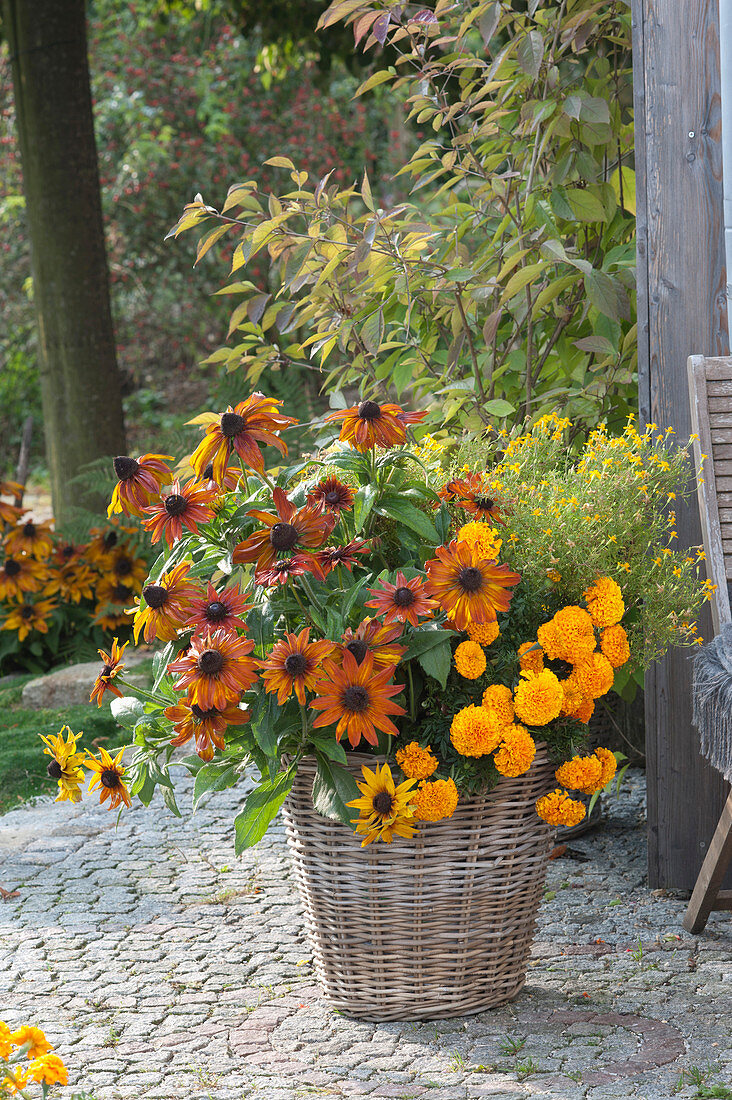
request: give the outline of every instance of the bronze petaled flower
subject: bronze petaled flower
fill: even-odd
[[[287,557],[277,559],[265,568],[256,568],[254,575],[254,584],[258,586],[269,587],[286,584],[291,577],[301,576],[306,572],[310,573],[317,579],[321,581],[325,579],[325,574],[318,559],[318,555],[300,553]]]
[[[122,697],[123,694],[112,681],[124,668],[122,661],[125,648],[130,643],[126,642],[120,647],[117,638],[114,638],[110,654],[100,649],[99,655],[104,663],[102,669],[98,674],[92,691],[90,695],[90,702],[95,700],[100,708],[104,695],[107,690],[116,697]]]
[[[143,588],[142,595],[146,605],[143,609],[140,603],[135,615],[133,631],[136,645],[142,630],[145,642],[150,642],[157,638],[164,641],[172,641],[187,621],[193,599],[200,595],[200,591],[191,581],[189,577],[190,566],[184,562],[163,574],[156,583],[147,585]]]
[[[408,580],[401,571],[396,574],[396,583],[392,584],[384,580],[380,582],[382,587],[367,590],[375,598],[365,604],[383,614],[385,624],[397,621],[417,627],[419,618],[431,617],[438,604],[427,596],[424,579],[417,577]]]
[[[226,411],[205,427],[205,434],[189,461],[198,478],[202,478],[210,463],[212,479],[219,484],[223,483],[229,458],[233,453],[237,453],[243,465],[262,473],[264,469],[264,462],[259,444],[274,446],[283,455],[287,454],[287,446],[275,433],[297,422],[295,418],[284,416],[278,409],[282,402],[255,392],[250,397],[233,407],[229,406]]]
[[[358,664],[362,663],[367,654],[371,654],[375,671],[380,671],[386,668],[394,669],[407,649],[405,645],[398,644],[397,640],[402,636],[402,624],[385,624],[376,619],[367,617],[358,626],[355,631],[348,627],[342,636],[342,647],[353,655]]]
[[[194,534],[199,534],[199,524],[209,522],[215,515],[210,505],[217,499],[217,493],[207,489],[198,482],[192,481],[181,487],[180,482],[176,480],[172,484],[169,493],[162,495],[157,502],[143,509],[146,517],[143,521],[144,527],[151,532],[151,542],[156,544],[163,536],[170,547],[182,537],[184,528]]]
[[[339,566],[345,567],[351,570],[359,561],[359,555],[367,555],[371,548],[371,542],[356,538],[341,546],[331,546],[325,547],[317,552],[316,557],[322,569],[326,575],[331,572]]]
[[[437,601],[459,630],[465,630],[470,623],[482,623],[495,620],[497,612],[508,611],[514,588],[519,582],[520,575],[512,571],[505,565],[499,565],[481,558],[478,551],[467,543],[454,540],[447,546],[437,547],[436,558],[426,562],[427,590]]]
[[[257,571],[269,568],[275,561],[290,556],[300,548],[311,549],[321,546],[335,526],[336,516],[323,511],[320,506],[308,505],[298,509],[289,501],[284,491],[278,487],[273,492],[276,515],[255,509],[246,513],[266,525],[264,529],[252,534],[235,548],[232,559],[234,563],[257,562]]]
[[[123,747],[113,759],[104,747],[100,747],[100,756],[98,760],[92,756],[87,756],[83,765],[94,773],[89,785],[90,793],[98,784],[100,796],[100,805],[109,800],[108,810],[117,808],[122,804],[129,807],[131,803],[129,793],[123,781],[125,769],[121,762],[124,751]]]
[[[342,411],[331,413],[325,419],[329,421],[342,421],[339,439],[348,443],[363,454],[377,446],[388,448],[405,443],[407,425],[421,421],[428,414],[424,412],[406,412],[394,404],[380,404],[371,400],[364,400],[357,405]]]
[[[168,665],[169,673],[178,677],[174,685],[177,690],[189,690],[189,700],[205,712],[213,708],[224,710],[257,680],[257,660],[251,656],[255,642],[221,630],[207,632],[194,638],[187,652]]]
[[[307,502],[322,505],[326,510],[337,514],[352,509],[354,502],[354,494],[351,488],[334,476],[330,476],[317,483],[308,493]]]
[[[232,632],[246,628],[246,622],[241,616],[252,607],[251,602],[242,594],[238,585],[224,588],[219,593],[209,581],[206,593],[197,596],[191,603],[186,625],[197,632],[218,629],[222,629]]]
[[[194,738],[196,751],[203,760],[208,761],[213,758],[215,747],[221,750],[225,748],[224,733],[229,726],[241,726],[250,720],[250,712],[233,702],[222,709],[214,707],[204,710],[195,703],[183,702],[165,709],[164,714],[172,723],[176,736],[169,742],[175,746],[183,745]]]
[[[172,473],[166,462],[173,460],[170,455],[146,454],[136,459],[129,456],[118,456],[113,461],[114,470],[118,480],[107,512],[108,516],[122,512],[140,517],[143,509],[149,504],[151,497],[159,493],[161,486],[172,479]]]
[[[262,677],[267,693],[277,693],[277,702],[281,707],[294,692],[299,702],[304,705],[306,700],[305,691],[312,690],[316,683],[325,673],[324,663],[334,650],[334,643],[327,640],[309,641],[310,627],[303,629],[299,634],[289,633],[281,640],[276,642],[262,666]]]
[[[347,650],[343,654],[342,667],[330,667],[328,676],[315,685],[316,698],[310,702],[310,707],[323,712],[311,723],[315,729],[335,724],[337,740],[346,734],[352,747],[357,747],[362,737],[371,745],[378,745],[377,729],[395,736],[399,732],[388,715],[404,715],[406,711],[391,699],[405,686],[390,684],[394,671],[391,667],[376,673],[372,655],[368,653],[359,665],[352,653]]]

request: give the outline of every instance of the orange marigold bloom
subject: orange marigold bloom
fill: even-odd
[[[522,678],[514,692],[514,708],[519,719],[530,726],[543,726],[559,716],[564,699],[562,686],[554,673],[547,669],[539,673],[522,672]]]
[[[585,695],[578,685],[574,676],[570,676],[561,682],[564,698],[560,715],[574,718],[583,723],[587,723],[594,712],[594,702],[592,698]]]
[[[472,521],[459,528],[456,539],[460,542],[466,542],[478,552],[483,559],[497,560],[503,542],[498,536],[498,531],[485,522]]]
[[[49,1053],[33,1060],[28,1068],[28,1080],[51,1085],[57,1083],[63,1085],[68,1085],[68,1075],[65,1065],[60,1057],[53,1053]]]
[[[34,603],[27,601],[17,605],[9,605],[7,615],[1,629],[17,631],[19,641],[23,641],[33,630],[44,634],[48,633],[50,616],[56,605],[52,600],[39,600]]]
[[[446,780],[424,781],[420,782],[414,800],[414,816],[416,820],[428,822],[435,822],[449,818],[454,814],[458,803],[458,791],[453,779],[449,778]]]
[[[497,611],[508,612],[513,592],[509,591],[519,582],[520,576],[505,565],[497,565],[481,558],[479,554],[467,544],[454,540],[447,546],[438,547],[436,553],[437,557],[427,562],[425,568],[428,575],[427,589],[460,630],[465,630],[471,622],[482,623],[495,620]]]
[[[334,643],[327,640],[309,641],[310,628],[306,627],[299,634],[287,633],[283,639],[275,643],[266,659],[261,666],[265,690],[269,693],[277,693],[277,702],[281,707],[294,692],[300,704],[305,705],[306,700],[305,691],[314,689],[315,685],[325,672],[324,664],[335,648]]]
[[[491,714],[494,724],[503,725],[510,725],[514,719],[513,693],[507,685],[501,684],[492,684],[484,691],[482,699],[482,706]]]
[[[600,789],[598,782],[602,774],[603,768],[601,761],[596,755],[584,756],[575,755],[571,760],[564,763],[555,771],[556,779],[563,786],[570,790],[578,790],[589,796]]]
[[[285,492],[277,486],[272,495],[277,514],[265,512],[255,509],[245,513],[265,524],[265,528],[252,534],[235,548],[232,558],[234,563],[256,562],[257,571],[267,569],[279,559],[290,555],[301,548],[310,549],[321,546],[332,532],[336,522],[336,515],[324,511],[320,506],[308,505],[298,509],[289,501]]]
[[[521,643],[518,650],[519,664],[521,670],[535,672],[541,672],[544,668],[544,653],[542,648],[535,642],[530,642]]]
[[[201,480],[210,463],[212,477],[219,485],[223,482],[229,458],[236,451],[243,465],[260,473],[264,472],[264,462],[259,444],[274,446],[283,455],[287,455],[287,447],[276,433],[298,421],[294,418],[285,416],[279,411],[282,401],[255,392],[251,396],[220,414],[205,426],[205,435],[190,458],[190,463],[197,477]],[[203,419],[210,419],[215,414],[203,414]],[[191,423],[201,422],[202,418],[196,417]]]
[[[204,711],[215,708],[222,711],[252,685],[257,680],[257,660],[251,656],[254,646],[253,640],[239,637],[224,630],[219,629],[194,637],[187,652],[168,665],[168,671],[177,678],[174,687],[179,690],[189,689],[189,700]]]
[[[598,747],[595,751],[595,755],[600,761],[602,769],[598,782],[598,789],[602,790],[609,784],[616,774],[617,766],[617,761],[613,752],[603,747]]]
[[[396,583],[392,584],[384,580],[380,581],[381,587],[368,589],[369,594],[375,597],[364,605],[375,609],[384,616],[384,623],[399,621],[417,627],[419,618],[432,617],[433,611],[437,604],[427,596],[423,579],[417,576],[408,581],[401,571],[396,574]]]
[[[112,644],[111,653],[109,654],[102,650],[97,650],[104,663],[101,671],[97,676],[90,698],[90,702],[96,700],[99,708],[101,707],[104,694],[107,690],[116,697],[122,697],[123,693],[112,683],[113,678],[117,676],[124,668],[122,661],[124,651],[129,642],[125,642],[120,648],[116,636]]]
[[[592,619],[587,612],[576,606],[568,606],[560,610],[554,615],[552,622],[556,632],[562,652],[560,658],[574,664],[586,659],[595,651],[595,637]]]
[[[22,598],[27,593],[38,592],[47,574],[46,568],[43,564],[28,556],[20,556],[16,558],[8,556],[0,564],[0,600]]]
[[[630,658],[630,651],[627,634],[623,627],[619,623],[607,627],[602,631],[600,645],[602,653],[606,656],[613,668],[618,668],[625,664]]]
[[[484,623],[469,623],[467,627],[467,632],[470,640],[476,642],[481,646],[486,647],[492,644],[498,637],[500,633],[500,629],[497,620],[496,621]]]
[[[353,508],[354,498],[354,493],[350,486],[342,482],[336,476],[330,476],[318,482],[307,494],[307,503],[318,505],[337,515]]]
[[[43,1055],[52,1049],[51,1045],[47,1040],[43,1031],[39,1028],[28,1025],[24,1025],[10,1034],[9,1038],[17,1047],[21,1047],[30,1044],[26,1053],[27,1058],[31,1060]]]
[[[374,618],[366,617],[355,630],[348,627],[342,636],[343,647],[353,655],[359,665],[368,652],[372,655],[375,672],[386,668],[395,668],[408,647],[397,643],[402,633],[401,624],[385,624]]]
[[[5,538],[5,548],[12,555],[26,554],[39,560],[47,558],[51,553],[53,546],[53,534],[51,525],[46,523],[36,523],[30,519],[13,528]]]
[[[419,422],[426,416],[426,412],[405,412],[395,404],[380,405],[374,401],[366,400],[348,409],[332,413],[325,417],[327,421],[343,421],[339,438],[342,442],[347,442],[357,450],[364,453],[378,446],[388,448],[405,443],[406,437],[406,427],[410,424]]]
[[[156,583],[146,585],[141,593],[146,605],[143,609],[139,603],[134,619],[133,631],[136,645],[142,630],[144,641],[150,642],[157,638],[164,641],[171,641],[176,637],[179,630],[188,620],[193,600],[201,594],[199,589],[189,579],[190,566],[185,561],[162,575]]]
[[[98,760],[93,756],[87,756],[83,765],[94,773],[89,785],[89,793],[98,785],[100,792],[100,805],[109,799],[109,810],[117,808],[123,803],[128,807],[131,803],[129,793],[122,779],[126,770],[121,762],[124,751],[124,747],[120,749],[114,760],[104,747],[100,747],[100,756]]]
[[[188,743],[193,737],[197,754],[205,761],[213,759],[215,747],[223,751],[225,747],[224,734],[228,726],[241,726],[250,720],[250,711],[243,709],[234,701],[222,709],[214,708],[203,710],[195,703],[184,702],[166,708],[163,713],[173,724],[173,729],[177,736],[171,740],[171,744],[177,746]]]
[[[0,1020],[0,1059],[9,1059],[14,1045],[11,1040],[11,1030],[5,1022]],[[2,490],[3,485],[0,481],[0,490]]]
[[[556,789],[539,799],[536,803],[537,814],[550,825],[571,827],[582,821],[587,813],[582,802],[570,798],[566,792],[560,789]]]
[[[583,694],[595,700],[604,695],[612,688],[614,680],[614,671],[608,659],[601,653],[595,652],[588,659],[575,666],[571,678]]]
[[[177,479],[172,483],[169,493],[161,495],[157,503],[142,509],[147,518],[143,519],[143,525],[151,534],[151,542],[156,544],[163,536],[170,547],[180,539],[184,529],[199,535],[199,524],[209,522],[215,514],[210,506],[216,499],[216,492],[208,490],[198,482],[192,480],[182,487]]]
[[[190,605],[186,626],[193,628],[194,632],[218,629],[222,629],[232,632],[246,629],[246,622],[241,616],[253,606],[237,585],[224,588],[218,593],[209,580],[206,593],[198,593]]]
[[[486,671],[487,663],[484,651],[476,641],[468,640],[460,644],[456,649],[454,655],[455,666],[459,674],[467,679],[476,680]]]
[[[27,1072],[22,1066],[16,1064],[12,1066],[8,1066],[2,1071],[5,1075],[0,1077],[0,1096],[8,1095],[12,1096],[26,1086],[28,1081]]]
[[[464,756],[479,757],[495,750],[501,742],[505,727],[496,721],[495,717],[488,709],[471,704],[458,712],[452,720],[450,734],[451,741],[457,752]]]
[[[328,677],[319,681],[315,686],[316,698],[310,702],[310,708],[324,711],[312,722],[314,729],[337,723],[336,737],[339,741],[345,732],[351,746],[355,748],[363,737],[371,746],[378,743],[377,729],[392,735],[398,735],[398,729],[387,715],[405,715],[405,709],[394,702],[391,697],[399,693],[404,685],[389,684],[394,672],[392,668],[375,671],[373,657],[368,652],[359,665],[351,652],[345,650],[341,667],[331,667]]]
[[[504,731],[500,747],[494,757],[494,763],[499,773],[507,777],[518,777],[529,770],[536,754],[536,745],[533,738],[523,726],[517,724],[507,727]]]
[[[423,748],[417,741],[412,741],[402,748],[396,750],[396,760],[404,775],[411,779],[422,780],[429,778],[438,768],[438,761],[431,752],[430,746]]]
[[[119,456],[113,459],[114,470],[118,480],[113,492],[112,498],[107,510],[107,515],[111,516],[115,513],[124,513],[140,517],[143,509],[149,504],[151,497],[159,493],[161,486],[172,479],[172,473],[166,461],[172,461],[172,455],[144,454],[137,459],[127,456]]]
[[[600,577],[583,594],[590,615],[595,625],[601,629],[619,623],[625,613],[625,607],[620,586],[610,577]]]

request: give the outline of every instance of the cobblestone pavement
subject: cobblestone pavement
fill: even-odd
[[[512,1005],[470,1017],[433,1023],[372,1024],[350,1020],[329,1011],[313,981],[281,826],[238,861],[233,854],[231,821],[242,792],[220,794],[194,816],[177,821],[163,808],[125,812],[120,821],[88,800],[79,806],[46,803],[20,808],[0,819],[0,885],[19,894],[0,903],[0,1019],[41,1025],[69,1066],[72,1083],[101,1099],[292,1100],[314,1096],[449,1100],[522,1100],[528,1096],[596,1100],[732,1095],[710,1087],[732,1084],[730,1021],[732,978],[732,925],[729,913],[713,915],[704,937],[690,937],[680,928],[685,903],[647,890],[645,875],[642,773],[631,773],[620,799],[609,804],[605,827],[571,844],[570,856],[552,862],[526,987]]]

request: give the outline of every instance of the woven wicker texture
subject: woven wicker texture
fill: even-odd
[[[298,882],[316,973],[330,1003],[347,1015],[370,1020],[436,1019],[473,1013],[505,1003],[517,995],[522,987],[554,831],[537,817],[533,804],[551,787],[554,773],[541,744],[531,770],[519,779],[503,779],[487,796],[461,800],[451,820],[420,824],[420,833],[412,840],[396,838],[390,846],[378,841],[363,848],[352,831],[315,813],[311,795],[316,763],[311,757],[302,762],[284,810],[288,842]],[[350,768],[360,779],[362,763],[373,766],[375,758],[352,753]]]

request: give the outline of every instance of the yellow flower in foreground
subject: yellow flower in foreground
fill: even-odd
[[[495,750],[500,743],[504,730],[504,726],[496,722],[495,717],[488,709],[471,704],[458,712],[452,720],[450,734],[451,741],[457,752],[464,756],[479,757]]]
[[[83,735],[83,730],[75,735],[68,726],[63,726],[58,734],[46,736],[39,735],[46,746],[42,752],[52,757],[47,766],[47,774],[58,781],[59,794],[55,801],[69,800],[74,803],[81,801],[81,785],[84,780],[84,773],[81,766],[85,758],[85,753],[77,751],[77,742]],[[65,739],[64,733],[69,734]]]
[[[529,642],[521,643],[518,650],[519,664],[521,670],[534,672],[538,673],[544,670],[544,663],[543,658],[544,654],[542,649],[537,642]]]
[[[458,794],[456,786],[452,778],[446,780],[426,781],[420,782],[415,798],[415,818],[420,821],[436,822],[451,817],[454,813],[458,803]]]
[[[68,1085],[68,1076],[66,1068],[61,1058],[52,1052],[33,1060],[28,1069],[28,1079],[40,1083],[51,1085],[58,1083],[62,1085]]]
[[[598,783],[598,790],[602,790],[614,778],[617,768],[617,761],[613,752],[603,747],[598,747],[595,751],[595,755],[599,758],[602,766],[602,771]]]
[[[517,717],[528,725],[535,726],[546,725],[560,714],[564,697],[561,685],[555,674],[546,668],[540,673],[523,672],[521,681],[517,686],[514,693],[514,706]]]
[[[473,680],[478,678],[485,672],[487,665],[486,657],[480,645],[475,641],[469,640],[460,644],[455,651],[454,658],[457,671],[464,678]]]
[[[109,798],[109,809],[118,808],[123,802],[128,808],[131,804],[129,793],[122,779],[126,770],[121,762],[124,751],[124,746],[113,759],[104,747],[100,746],[100,760],[92,756],[88,756],[85,761],[85,766],[94,773],[89,785],[90,793],[98,783],[100,790],[100,805]]]
[[[490,714],[494,725],[510,725],[514,719],[513,693],[507,685],[501,684],[492,684],[483,692],[482,705]]]
[[[603,768],[600,759],[595,755],[583,757],[576,755],[570,760],[561,765],[556,771],[556,779],[562,786],[572,790],[578,790],[585,794],[590,795],[600,788],[598,782],[602,774]]]
[[[495,755],[494,760],[497,770],[503,775],[509,777],[517,777],[528,771],[533,761],[536,751],[536,746],[532,737],[523,726],[516,724],[508,728],[504,733],[501,746]]]
[[[600,645],[602,653],[606,656],[613,668],[619,668],[629,660],[630,652],[626,630],[619,624],[615,624],[607,627],[602,631]]]
[[[9,1066],[5,1068],[6,1077],[0,1078],[0,1097],[7,1096],[12,1096],[23,1088],[27,1083],[27,1072],[20,1066],[16,1065],[12,1067]]]
[[[483,623],[469,623],[467,627],[467,632],[470,640],[477,643],[481,646],[489,646],[496,640],[500,633],[499,626],[497,621]]]
[[[396,760],[404,775],[411,779],[420,780],[426,779],[437,770],[438,762],[432,753],[430,747],[422,748],[417,741],[412,741],[403,748],[396,751]]]
[[[361,847],[379,839],[391,844],[394,835],[411,838],[417,830],[411,822],[414,816],[414,793],[411,789],[417,780],[408,779],[396,786],[389,767],[386,762],[380,769],[378,765],[374,771],[362,766],[363,782],[356,781],[363,796],[346,804],[359,810],[359,817],[352,820],[357,833],[364,834]]]
[[[0,1020],[0,1059],[8,1059],[10,1055],[14,1045],[11,1040],[11,1031],[7,1024]]]
[[[539,799],[536,803],[537,814],[545,821],[552,826],[574,826],[584,819],[586,812],[584,805],[579,801],[571,799],[566,792],[560,789],[556,789]]]
[[[29,1044],[26,1054],[29,1059],[34,1059],[46,1053],[52,1049],[45,1036],[44,1032],[39,1028],[27,1025],[24,1025],[10,1035],[10,1039],[16,1046],[20,1047]]]
[[[602,629],[620,622],[625,611],[625,607],[620,588],[612,578],[606,577],[601,577],[583,593],[588,611],[595,625]]]
[[[483,522],[469,522],[460,528],[457,535],[457,540],[461,542],[467,542],[472,548],[476,550],[481,558],[491,560],[497,559],[502,545],[502,541],[496,529]]]

